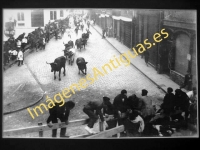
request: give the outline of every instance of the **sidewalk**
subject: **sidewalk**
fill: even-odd
[[[137,69],[144,75],[157,85],[158,87],[159,88],[165,92],[167,92],[167,88],[170,87],[174,89],[175,92],[175,89],[180,88],[180,86],[171,80],[167,75],[163,74],[158,74],[156,70],[151,66],[149,64],[148,68],[145,63],[144,59],[140,58],[142,57],[138,55],[138,56],[133,59],[130,60],[132,65]],[[116,39],[112,37],[107,37],[104,39],[101,40],[106,40],[116,49],[121,53],[119,54],[124,53],[131,49],[127,47],[121,43]],[[102,34],[102,29],[97,25],[93,26],[90,27],[93,27],[101,36]],[[182,89],[186,92],[188,92],[184,90],[185,89]]]
[[[15,112],[21,110],[25,109],[39,102],[43,97],[44,93],[42,89],[41,89],[39,85],[33,77],[26,65],[26,64],[19,66],[16,64],[10,68],[3,72],[3,114],[7,114]]]

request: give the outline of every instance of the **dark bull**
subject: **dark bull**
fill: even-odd
[[[86,64],[89,63],[84,61],[86,60],[82,57],[78,57],[76,60],[76,64],[77,64],[79,71],[79,75],[80,73],[80,71],[84,74],[86,75],[87,73],[87,68]],[[85,69],[85,74],[84,72]]]
[[[60,75],[62,67],[64,68],[64,72],[63,73],[65,77],[65,69],[66,57],[65,56],[61,56],[61,57],[56,58],[53,63],[47,63],[46,61],[46,63],[51,65],[51,72],[54,72],[54,81],[56,78],[56,74],[55,74],[58,70],[59,74],[59,81],[61,81]]]

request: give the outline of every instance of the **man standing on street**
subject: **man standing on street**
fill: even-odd
[[[110,98],[106,97],[103,97],[103,102],[99,101],[90,101],[84,106],[83,111],[85,113],[89,116],[89,122],[87,126],[84,128],[91,134],[93,134],[97,132],[93,131],[93,127],[95,123],[98,119],[98,115],[99,115],[102,122],[105,122],[104,123],[106,127],[108,126],[106,122],[107,121],[104,121],[104,119],[102,111],[103,108],[107,107],[107,105],[109,105]],[[96,110],[96,114],[95,112]]]
[[[105,37],[106,30],[103,28],[102,31],[102,39],[106,38]]]
[[[55,107],[54,105],[53,108],[49,109],[50,116],[49,116],[47,120],[47,125],[50,127],[54,126],[53,125],[49,123],[51,122],[54,123],[58,123],[58,120],[57,119],[59,118],[61,122],[66,122],[64,123],[68,124],[68,118],[70,114],[70,110],[74,108],[75,104],[74,102],[70,101],[66,102],[65,103],[63,106],[60,106],[61,103],[55,103]],[[66,126],[65,128],[61,128],[60,135],[60,137],[69,137],[65,135],[66,133]],[[53,129],[52,132],[52,137],[56,137],[57,135],[57,129]]]
[[[191,91],[192,89],[192,75],[190,71],[187,71],[187,75],[186,73],[185,78],[183,86],[180,88],[183,88],[187,87],[187,90]]]
[[[88,30],[90,26],[90,21],[88,20],[87,24],[88,26]]]

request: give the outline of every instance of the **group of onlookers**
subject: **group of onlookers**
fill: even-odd
[[[21,34],[16,40],[14,37],[11,37],[5,42],[4,47],[4,65],[5,65],[11,61],[9,60],[17,60],[19,62],[18,65],[23,64],[24,56],[25,47],[27,43],[27,37],[25,37],[25,33]]]
[[[104,96],[102,101],[90,101],[86,103],[83,107],[83,112],[89,117],[89,121],[85,128],[88,133],[92,134],[96,133],[93,128],[95,123],[99,120],[99,116],[106,130],[114,128],[121,125],[124,125],[125,131],[117,135],[113,135],[113,137],[142,137],[167,136],[171,136],[175,132],[181,129],[190,129],[192,134],[196,134],[197,130],[197,91],[195,87],[193,90],[187,93],[184,92],[180,89],[176,89],[173,95],[173,89],[169,87],[165,96],[164,97],[163,102],[158,110],[156,108],[152,101],[152,97],[148,96],[148,91],[145,89],[142,90],[141,95],[133,94],[127,97],[127,90],[122,90],[114,99],[113,103],[111,102],[109,97]],[[58,117],[62,122],[66,122],[68,125],[68,117],[70,114],[70,110],[75,107],[75,102],[69,101],[65,103],[64,107],[57,107],[57,104],[54,109],[50,109],[50,115],[47,121],[49,127],[52,127],[51,121],[56,124]],[[66,128],[62,128],[60,133],[61,137],[70,137],[65,135],[66,131]],[[53,130],[52,136],[55,137],[56,135],[56,130]],[[193,124],[193,128],[189,128],[189,124]]]
[[[59,27],[56,26],[56,23],[50,23],[50,22],[45,26],[45,30],[44,30],[40,27],[36,29],[32,32],[25,36],[25,33],[24,33],[20,35],[15,39],[14,36],[12,36],[5,42],[4,47],[4,65],[6,65],[11,61],[9,60],[13,61],[17,60],[18,62],[18,66],[22,65],[24,60],[24,53],[26,49],[26,45],[29,45],[30,43],[30,47],[28,48],[32,49],[36,48],[36,52],[38,47],[43,47],[41,48],[45,49],[45,45],[50,39],[50,35],[51,31],[55,31],[52,33],[54,34],[56,39],[58,38],[58,30],[55,29],[61,28],[61,31],[64,33],[65,30],[63,30],[65,22],[61,20],[62,23],[59,23]],[[53,28],[50,27],[53,26]]]
[[[114,98],[113,105],[108,97],[103,97],[103,103],[90,101],[84,108],[83,111],[90,117],[90,121],[88,125],[85,129],[90,133],[95,133],[92,128],[94,124],[98,118],[94,111],[94,109],[99,116],[100,114],[101,122],[105,120],[103,116],[107,117],[107,121],[104,123],[107,129],[113,128],[120,125],[125,125],[125,132],[121,133],[121,136],[170,136],[177,130],[184,129],[188,129],[188,124],[192,124],[193,126],[197,126],[197,95],[196,88],[193,88],[193,91],[186,93],[180,89],[176,89],[173,95],[173,89],[169,87],[165,96],[162,104],[159,110],[157,110],[154,104],[153,106],[152,98],[147,95],[148,91],[145,89],[142,90],[141,96],[134,94],[128,97],[127,96],[127,90],[122,90],[120,94]],[[191,131],[195,134],[196,130],[194,127]],[[99,110],[102,108],[104,109],[103,113]]]

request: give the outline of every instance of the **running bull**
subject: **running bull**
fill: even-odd
[[[86,60],[82,57],[78,57],[76,60],[76,64],[77,64],[79,71],[79,75],[80,73],[80,71],[84,74],[86,75],[87,73],[87,68],[86,64],[89,63],[84,61]],[[85,74],[84,72],[85,69]]]
[[[56,78],[56,74],[55,74],[58,70],[59,74],[59,81],[61,81],[60,75],[62,67],[64,68],[64,72],[63,73],[65,77],[65,70],[66,56],[61,56],[57,58],[56,58],[53,63],[47,63],[46,61],[46,63],[51,65],[51,72],[54,72],[54,81]]]

